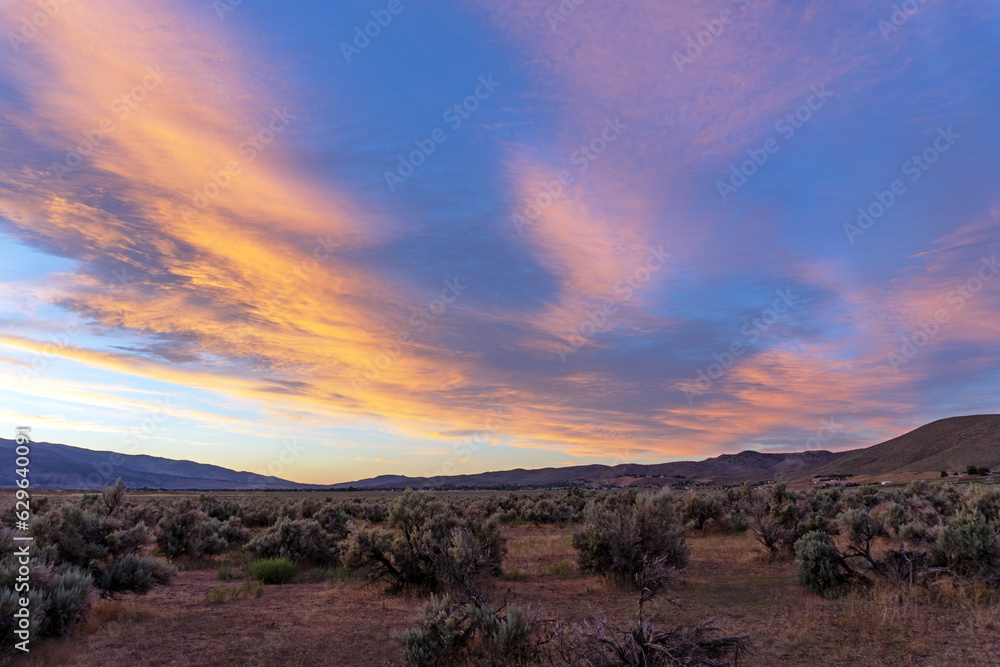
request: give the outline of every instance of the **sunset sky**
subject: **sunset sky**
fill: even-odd
[[[858,2],[519,0],[184,1],[15,0],[0,3],[0,422],[31,427],[34,440],[205,462],[307,482],[334,483],[387,473],[421,476],[575,464],[668,461],[754,450],[848,449],[873,444],[941,417],[1000,412],[1000,9],[996,2]]]

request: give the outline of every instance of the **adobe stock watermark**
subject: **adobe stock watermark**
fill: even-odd
[[[282,478],[286,466],[290,466],[300,458],[304,451],[303,445],[295,439],[288,439],[283,442],[278,455],[271,459],[264,468],[257,468],[256,475],[248,477],[248,489],[264,489],[267,485],[260,480],[257,476]]]
[[[107,137],[113,133],[117,126],[113,117],[106,117],[99,122],[97,126],[90,130],[81,132],[84,138],[74,146],[70,146],[62,163],[53,162],[50,167],[60,181],[64,176],[81,165],[83,161],[101,146]],[[163,80],[163,74],[159,66],[148,66],[141,83],[115,100],[110,107],[110,111],[120,120],[126,120],[148,96],[149,92],[159,87]]]
[[[215,10],[220,21],[224,20],[227,14],[232,13],[236,8],[242,4],[243,0],[214,0],[212,6]]]
[[[721,378],[733,368],[737,360],[747,352],[747,343],[754,343],[786,313],[794,307],[796,300],[789,288],[775,290],[776,297],[769,308],[764,309],[759,315],[744,323],[740,331],[742,337],[731,342],[727,349],[720,353],[713,353],[714,362],[710,363],[705,369],[697,368],[696,379],[690,384],[694,386],[681,387],[689,405],[693,405],[696,397],[702,396],[712,388],[715,382]]]
[[[30,609],[30,598],[31,562],[30,545],[33,539],[28,533],[31,521],[30,494],[30,484],[31,426],[18,426],[15,430],[15,471],[14,478],[16,483],[14,514],[16,520],[15,529],[21,534],[12,536],[13,541],[23,543],[11,554],[17,560],[17,570],[13,589],[18,595],[11,625],[13,633],[22,641],[15,643],[15,649],[29,653],[32,619]]]
[[[776,138],[770,137],[763,141],[760,147],[745,150],[749,158],[738,165],[732,164],[728,181],[717,180],[716,187],[723,202],[727,202],[729,197],[745,185],[754,174],[767,163],[771,156],[780,150],[781,145]],[[813,113],[822,108],[833,94],[825,89],[825,84],[811,87],[811,93],[802,105],[778,120],[773,127],[786,142],[813,117]]]
[[[125,455],[136,455],[142,443],[152,435],[167,430],[163,423],[174,415],[174,411],[177,407],[169,396],[164,398],[156,400],[153,407],[149,409],[138,424],[128,429],[120,435],[120,446],[123,451],[110,453],[107,461],[96,467],[94,472],[88,475],[86,481],[93,488],[101,488],[116,478],[114,467],[121,466],[126,463]]]
[[[48,367],[51,359],[59,355],[61,351],[70,347],[73,341],[81,332],[82,328],[79,321],[71,320],[63,327],[61,332],[50,335],[44,348],[33,350],[30,368],[19,366],[18,373],[22,383],[28,385]],[[111,280],[95,301],[94,306],[98,308],[105,307],[112,304],[111,293],[123,288],[135,282],[126,269],[121,271],[111,270]]]
[[[273,110],[273,115],[268,124],[249,136],[237,146],[237,151],[244,161],[230,160],[218,171],[210,174],[210,180],[203,186],[195,190],[190,203],[194,208],[184,205],[180,207],[186,220],[190,221],[190,216],[206,208],[209,202],[217,197],[226,189],[248,164],[252,162],[288,127],[290,120],[297,117],[285,107],[280,110]]]
[[[577,8],[584,4],[588,0],[562,0],[548,8],[544,15],[549,24],[551,31],[555,32],[560,24],[565,22],[576,12]]]
[[[395,192],[397,186],[402,184],[420,168],[430,156],[435,153],[439,145],[445,143],[449,137],[445,129],[440,127],[434,129],[427,138],[419,138],[412,141],[417,148],[406,155],[398,154],[399,163],[395,171],[385,170],[384,177],[390,192]],[[488,77],[479,76],[477,80],[478,84],[470,95],[446,108],[442,115],[442,119],[453,131],[457,131],[472,114],[480,108],[481,103],[489,99],[502,83],[494,81],[492,72]]]
[[[1000,271],[1000,265],[995,254],[990,258],[982,257],[979,268],[964,283],[956,284],[954,288],[942,296],[948,307],[938,308],[932,317],[919,324],[919,328],[904,336],[898,352],[892,351],[887,354],[887,360],[893,371],[897,372],[917,356],[938,334],[943,326],[951,321],[952,317],[963,310],[976,296]]]
[[[874,190],[873,195],[874,199],[866,206],[857,208],[858,216],[855,223],[843,223],[843,230],[850,244],[855,244],[857,237],[861,236],[875,224],[907,191],[907,187],[902,179],[894,179],[884,191]],[[937,136],[931,144],[919,154],[915,154],[901,165],[903,174],[909,176],[910,182],[916,182],[936,163],[942,154],[948,151],[961,136],[955,133],[949,125],[948,129],[938,127]]]
[[[816,430],[816,435],[808,439],[805,444],[805,451],[812,451],[817,450],[847,428],[843,425],[836,423],[834,415],[827,418],[820,418],[820,426]]]
[[[395,17],[404,11],[405,7],[400,0],[389,0],[385,9],[371,10],[370,14],[374,20],[366,22],[363,29],[360,25],[355,25],[353,39],[349,42],[342,41],[339,45],[347,63],[350,64],[354,56],[358,55],[371,44],[373,39],[379,36],[385,28],[389,26]]]
[[[710,18],[703,22],[705,29],[692,34],[687,37],[687,44],[683,54],[677,50],[673,54],[673,61],[679,72],[683,73],[684,68],[692,64],[703,54],[705,49],[713,45],[720,36],[724,33],[727,26],[735,22],[739,15],[745,12],[749,6],[751,0],[732,0],[733,4],[737,6],[739,13],[729,9],[725,9],[720,12],[718,18]]]
[[[629,301],[637,290],[651,279],[652,274],[664,267],[668,258],[673,257],[673,253],[660,247],[649,249],[649,253],[644,262],[630,273],[622,277],[614,286],[615,294],[620,295],[620,299],[606,300],[600,307],[586,313],[586,317],[576,326],[570,329],[570,335],[566,342],[557,342],[554,347],[563,364],[567,363],[568,356],[583,347],[594,335],[608,324],[609,320],[622,304]]]
[[[20,48],[32,40],[39,34],[39,30],[45,27],[59,12],[62,6],[68,4],[69,0],[37,0],[36,5],[40,10],[33,13],[28,17],[22,18],[20,29],[17,33],[9,32],[7,36],[12,48],[15,53],[20,53]]]
[[[453,475],[458,471],[457,464],[471,457],[473,453],[478,452],[483,445],[487,444],[502,427],[504,423],[512,417],[512,413],[506,406],[500,405],[491,406],[488,416],[484,419],[483,428],[457,442],[452,445],[452,452],[458,459],[450,459],[444,462],[437,473],[428,477],[428,481],[424,484],[423,488],[428,489],[441,484],[447,476]]]
[[[888,20],[883,19],[879,21],[877,25],[882,36],[885,41],[889,40],[890,35],[897,31],[908,22],[910,18],[916,14],[922,6],[926,4],[928,0],[904,0],[901,3],[892,5],[893,11]]]
[[[352,384],[355,390],[360,390],[379,378],[382,374],[402,352],[403,346],[413,343],[415,334],[421,333],[445,313],[449,305],[453,304],[468,287],[460,283],[456,276],[453,280],[444,279],[444,286],[438,297],[431,300],[426,306],[416,309],[408,320],[409,328],[399,333],[392,342],[380,345],[382,352],[364,362],[365,369],[361,377],[352,377]]]
[[[570,170],[562,170],[555,179],[542,184],[539,192],[525,201],[521,213],[516,213],[511,216],[512,223],[519,234],[533,221],[565,194],[565,187],[574,184],[575,178]],[[627,129],[628,125],[621,122],[619,115],[613,120],[606,118],[604,127],[588,142],[583,144],[569,156],[569,163],[576,167],[576,174],[583,174],[621,135],[623,129]]]
[[[114,451],[110,453],[106,461],[94,467],[93,471],[85,479],[88,488],[99,489],[110,483],[120,475],[115,475],[115,466],[121,466],[126,463],[125,455],[136,455],[141,444],[151,435],[166,430],[162,425],[169,417],[175,415],[173,411],[176,407],[169,396],[155,402],[154,406],[147,411],[140,423],[121,433],[119,440],[119,446],[124,451]]]
[[[334,241],[332,236],[328,235],[324,238],[316,238],[311,256],[297,263],[282,276],[283,287],[278,291],[263,290],[265,300],[255,303],[253,311],[243,314],[237,321],[239,327],[225,327],[227,344],[233,345],[241,341],[252,332],[255,325],[263,324],[307,281],[311,280],[311,276],[318,270],[321,264],[329,260],[342,244]]]

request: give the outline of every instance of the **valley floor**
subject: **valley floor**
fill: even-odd
[[[410,626],[426,598],[417,594],[387,595],[377,586],[327,579],[313,583],[307,571],[293,584],[266,587],[262,596],[211,603],[205,597],[212,588],[238,588],[241,580],[220,581],[216,569],[182,570],[172,586],[157,588],[144,597],[96,603],[86,624],[69,638],[40,641],[28,656],[16,658],[12,665],[403,665],[393,633]],[[875,593],[828,601],[811,594],[796,583],[794,563],[765,561],[749,535],[732,536],[691,534],[692,563],[670,594],[682,609],[660,599],[648,606],[655,621],[665,624],[710,620],[725,633],[750,636],[754,652],[743,665],[1000,665],[1000,607],[926,601],[926,596]],[[497,582],[496,595],[528,606],[541,618],[583,619],[601,611],[624,624],[635,615],[635,595],[576,569],[570,539],[572,528],[521,526],[508,528],[509,544],[505,578]]]

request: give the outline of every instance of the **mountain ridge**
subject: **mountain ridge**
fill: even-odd
[[[781,453],[772,453],[749,450],[699,460],[649,464],[624,463],[612,466],[599,464],[531,469],[520,468],[452,476],[423,477],[389,474],[354,481],[331,484],[309,484],[186,460],[177,460],[143,454],[123,454],[56,443],[31,442],[31,485],[46,488],[96,489],[121,477],[129,487],[171,490],[319,490],[390,490],[404,488],[508,488],[576,485],[611,486],[754,482],[797,479],[828,474],[882,474],[946,470],[961,471],[968,465],[1000,469],[1000,415],[971,415],[940,419],[873,446],[840,452],[821,450]],[[0,439],[0,453],[14,459],[14,440]],[[10,485],[15,482],[11,469]]]

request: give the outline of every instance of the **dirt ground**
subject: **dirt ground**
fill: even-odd
[[[28,656],[15,658],[12,665],[401,665],[400,647],[391,635],[411,625],[425,598],[418,594],[387,595],[378,586],[325,580],[313,584],[305,571],[294,584],[267,587],[261,596],[211,603],[205,597],[212,588],[239,588],[241,580],[220,581],[215,568],[180,571],[172,586],[157,588],[145,596],[96,603],[86,623],[69,638],[39,641]],[[965,602],[931,602],[927,596],[885,591],[830,601],[810,594],[795,582],[795,563],[770,563],[761,556],[750,536],[692,535],[692,564],[669,594],[681,607],[659,599],[648,607],[654,620],[666,624],[710,620],[725,633],[750,636],[754,652],[742,665],[1000,665],[1000,606]],[[635,615],[635,594],[577,570],[570,542],[572,528],[515,526],[508,529],[509,545],[504,578],[498,581],[493,595],[529,607],[538,618],[582,619],[601,611],[623,624]]]

